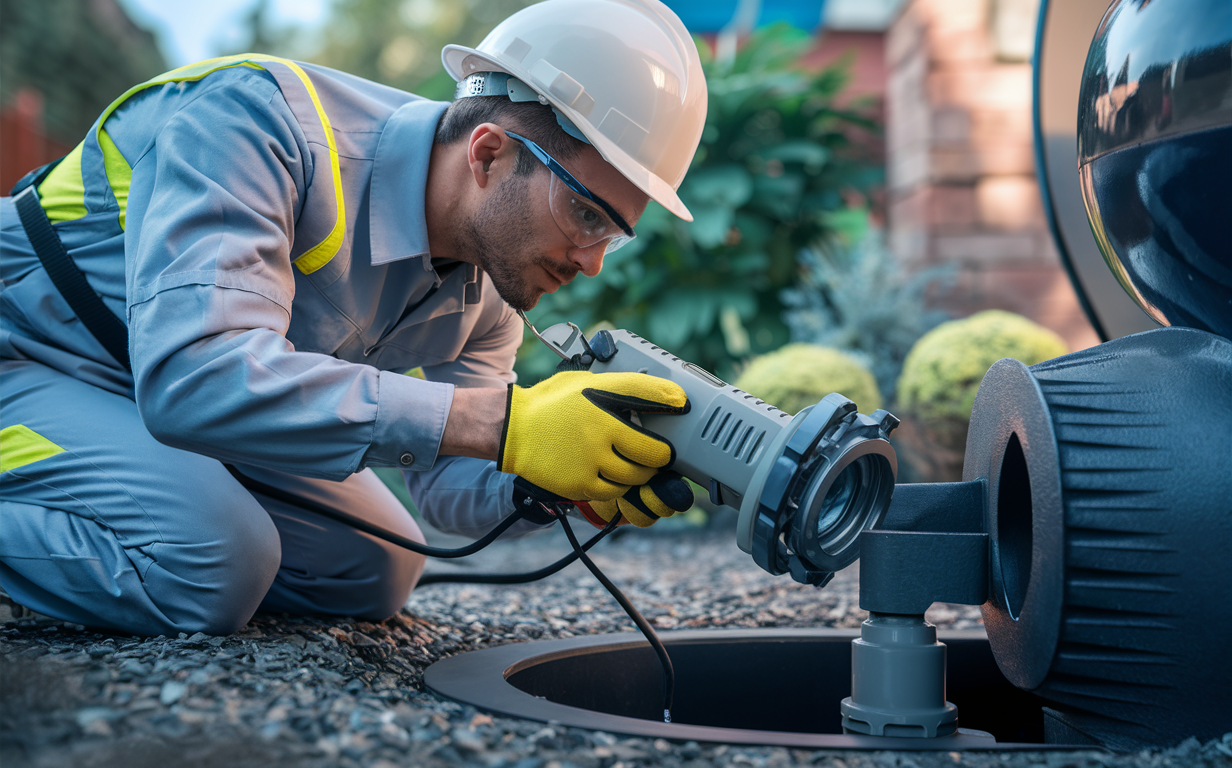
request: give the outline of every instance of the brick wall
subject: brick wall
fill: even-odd
[[[908,0],[889,29],[886,47],[887,85],[887,183],[889,240],[896,257],[912,271],[945,263],[958,267],[953,287],[935,296],[936,303],[960,317],[988,307],[1018,312],[1060,333],[1075,351],[1099,342],[1077,301],[1048,232],[1034,170],[1031,122],[1031,64],[1006,57],[1006,46],[994,36],[999,13],[1024,16],[1022,0]]]
[[[12,186],[30,170],[63,156],[70,148],[46,136],[43,123],[43,97],[36,91],[21,88],[16,94],[12,104],[0,106],[0,195],[7,195]]]

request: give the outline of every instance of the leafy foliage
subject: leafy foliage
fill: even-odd
[[[871,413],[882,406],[881,396],[871,372],[854,357],[836,349],[803,343],[793,343],[751,360],[733,385],[793,415],[805,407],[813,405],[832,392],[838,392],[855,402],[862,413]]]
[[[544,297],[531,318],[541,327],[568,320],[588,329],[604,324],[629,329],[682,357],[729,377],[743,357],[780,347],[788,338],[780,292],[797,279],[797,252],[829,238],[834,233],[827,214],[843,209],[842,189],[870,186],[879,172],[854,156],[847,133],[851,128],[872,129],[874,125],[854,111],[838,109],[834,101],[848,79],[844,65],[809,73],[795,64],[810,43],[808,34],[782,24],[756,31],[730,62],[710,59],[706,43],[699,41],[709,92],[707,121],[697,154],[679,192],[696,219],[685,224],[652,201],[637,227],[638,239],[607,257],[602,273]],[[517,368],[524,381],[549,375],[557,359],[538,343],[523,345]]]
[[[870,368],[882,393],[893,394],[905,359],[913,344],[925,333],[948,318],[944,312],[925,308],[925,295],[931,285],[949,280],[953,269],[940,268],[907,275],[888,250],[879,234],[855,232],[849,242],[857,243],[824,249],[805,248],[798,254],[802,274],[798,285],[783,291],[782,300],[789,307],[784,316],[793,340],[833,347],[850,353]]]

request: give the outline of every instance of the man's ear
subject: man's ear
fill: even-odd
[[[485,188],[493,177],[493,165],[499,165],[501,161],[510,162],[518,149],[516,143],[506,135],[503,129],[493,123],[482,123],[473,130],[468,140],[468,163],[475,181],[480,188]]]

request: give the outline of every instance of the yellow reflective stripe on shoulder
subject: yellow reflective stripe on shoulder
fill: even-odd
[[[257,65],[246,62],[242,56],[235,56],[212,59],[181,67],[130,88],[108,106],[96,123],[96,136],[104,158],[104,166],[109,185],[119,206],[119,223],[121,228],[125,228],[127,199],[131,181],[131,167],[103,128],[104,124],[113,112],[130,97],[147,88],[172,82],[196,81],[215,71],[235,66],[246,66],[262,69]]]
[[[293,263],[305,274],[310,274],[324,266],[338,253],[345,238],[346,217],[337,146],[331,123],[321,103],[316,90],[307,74],[298,65],[290,60],[276,60],[291,69],[304,84],[310,96],[320,118],[328,144],[336,207],[336,221],[329,235],[320,243],[301,254]]]
[[[111,114],[130,97],[147,88],[174,82],[197,81],[216,71],[236,66],[246,66],[257,69],[264,69],[258,65],[249,61],[247,56],[237,55],[210,59],[181,67],[134,86],[127,90],[105,109],[95,125],[100,129]]]
[[[49,219],[52,223],[76,220],[85,217],[87,213],[84,198],[85,193],[81,167],[83,144],[78,144],[41,183],[37,189],[41,204]]]
[[[64,449],[23,425],[15,425],[0,430],[0,472],[6,472],[50,457],[62,453]]]
[[[218,70],[238,66],[262,69],[261,62],[274,63],[287,67],[304,84],[321,122],[328,146],[331,164],[330,168],[336,205],[336,219],[333,227],[325,239],[300,255],[293,263],[304,273],[309,274],[323,267],[338,253],[345,239],[346,216],[337,146],[331,123],[311,80],[305,71],[293,61],[281,58],[256,54],[240,54],[232,56],[215,58],[178,68],[131,88],[105,110],[96,124],[98,141],[103,151],[108,181],[120,206],[120,226],[124,227],[128,192],[131,179],[131,169],[103,128],[105,120],[126,100],[143,89],[168,83],[199,80]]]
[[[127,199],[131,183],[132,171],[130,166],[106,131],[100,128],[98,132],[98,137],[104,160],[104,165],[109,184],[119,207],[119,224],[121,229],[125,229]]]

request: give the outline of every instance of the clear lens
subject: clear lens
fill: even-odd
[[[591,247],[606,240],[605,253],[610,253],[631,240],[599,206],[576,192],[553,173],[549,193],[551,210],[557,224],[576,247],[583,248]]]
[[[833,463],[825,462],[817,469],[800,504],[803,513],[795,523],[792,545],[799,556],[817,570],[832,571],[844,567],[858,557],[859,533],[880,521],[893,493],[894,474],[887,459],[879,453],[867,452],[851,461],[834,477]],[[851,450],[860,450],[862,446],[877,445],[874,441],[858,438],[859,442]]]
[[[834,482],[824,499],[815,527],[817,539],[824,539],[838,523],[844,520],[851,508],[851,503],[857,489],[862,483],[861,463],[857,461],[849,465]]]

